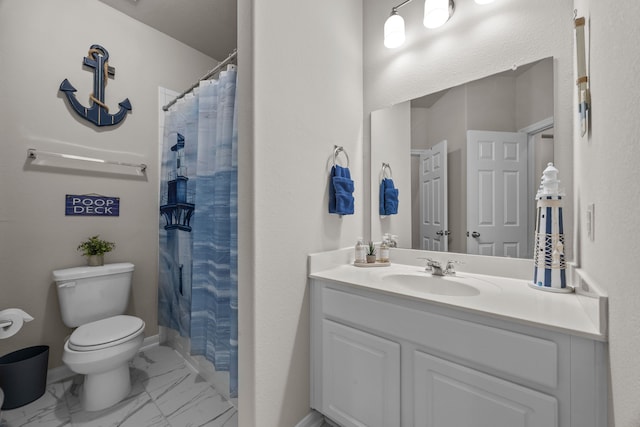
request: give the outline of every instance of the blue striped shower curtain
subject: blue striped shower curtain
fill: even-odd
[[[221,72],[217,80],[202,81],[196,90],[177,103],[165,116],[164,143],[162,154],[162,170],[160,192],[160,227],[159,324],[174,329],[191,340],[191,355],[202,355],[212,362],[217,371],[229,371],[230,397],[237,397],[237,165],[237,144],[236,67],[231,65],[226,71]]]

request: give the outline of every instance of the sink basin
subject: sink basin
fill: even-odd
[[[445,276],[433,276],[426,273],[420,274],[394,273],[382,276],[382,281],[415,292],[421,292],[438,295],[453,296],[476,296],[486,290],[497,290],[497,287],[489,283],[473,278],[467,277]]]

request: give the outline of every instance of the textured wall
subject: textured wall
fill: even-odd
[[[240,115],[247,111],[254,119],[240,128],[239,137],[239,194],[240,333],[240,427],[292,427],[309,412],[309,305],[307,287],[306,257],[308,253],[354,245],[357,237],[362,234],[363,201],[362,156],[362,4],[358,1],[333,0],[318,2],[303,2],[291,0],[255,1],[246,0],[239,3],[241,23],[239,27]],[[342,217],[328,214],[328,190],[330,162],[334,144],[344,147],[350,158],[350,166],[355,185],[355,214]],[[248,63],[252,65],[250,71],[243,67]]]
[[[404,45],[396,49],[386,49],[383,44],[383,24],[395,3],[390,0],[379,1],[365,1],[364,18],[364,75],[365,155],[370,158],[368,126],[370,112],[397,103],[455,86],[509,69],[514,65],[522,65],[548,57],[554,57],[554,83],[556,90],[554,102],[555,118],[557,123],[555,131],[557,147],[555,158],[561,173],[561,178],[571,197],[572,132],[573,58],[573,0],[545,0],[533,2],[524,0],[498,1],[483,7],[470,0],[456,2],[456,10],[449,23],[436,30],[427,30],[422,24],[423,2],[412,2],[401,8],[399,12],[405,20],[407,38]],[[567,206],[567,217],[572,218],[571,206]],[[568,227],[565,231],[572,236],[572,229]],[[365,169],[365,177],[371,171]]]
[[[639,285],[640,267],[638,262],[640,226],[639,212],[640,194],[638,165],[640,161],[640,122],[638,118],[640,102],[637,72],[640,67],[640,52],[637,42],[640,38],[640,30],[637,24],[640,14],[640,7],[635,0],[616,1],[615,7],[596,0],[575,0],[578,15],[587,17],[587,38],[590,42],[588,69],[592,92],[592,123],[590,136],[583,138],[579,135],[577,117],[573,119],[576,127],[574,140],[576,157],[575,182],[580,228],[579,265],[609,294],[609,344],[613,410],[611,415],[617,427],[636,427],[640,425],[640,365],[637,360],[640,349],[640,289]],[[587,204],[595,203],[595,238],[592,242],[587,236],[585,215]]]
[[[508,68],[512,64],[522,63],[548,56],[554,56],[556,95],[554,105],[556,122],[555,141],[559,150],[555,154],[559,164],[563,183],[572,190],[569,200],[574,199],[574,213],[566,216],[578,227],[567,234],[577,243],[573,258],[610,296],[610,351],[613,410],[610,416],[618,427],[635,427],[640,425],[640,368],[637,363],[637,355],[640,350],[640,316],[637,308],[640,301],[640,289],[637,285],[640,272],[636,258],[640,248],[635,236],[640,235],[640,222],[637,215],[640,198],[637,167],[640,158],[638,109],[640,105],[635,74],[640,65],[637,42],[640,36],[637,24],[640,12],[637,2],[630,0],[615,3],[615,7],[597,0],[551,1],[529,2],[517,0],[510,2],[496,2],[484,12],[477,11],[472,14],[475,19],[461,19],[457,25],[452,21],[440,30],[427,34],[418,22],[407,21],[408,35],[416,36],[404,48],[391,52],[382,47],[382,24],[394,2],[368,2],[365,11],[365,113],[422,94],[432,92]],[[588,19],[589,69],[593,101],[591,134],[587,139],[579,136],[575,104],[573,8]],[[588,240],[585,225],[586,205],[596,204],[595,241]],[[457,3],[456,15],[477,6],[469,1]]]
[[[70,330],[63,325],[50,272],[55,269],[84,265],[86,261],[76,249],[80,241],[95,234],[117,243],[115,251],[106,255],[106,262],[130,261],[136,265],[130,311],[146,321],[146,335],[157,334],[158,140],[158,85],[182,91],[214,65],[215,61],[158,32],[131,19],[95,0],[63,0],[52,2],[45,0],[0,1],[0,127],[2,131],[0,163],[0,260],[0,308],[21,307],[36,318],[13,337],[0,341],[0,354],[31,345],[47,344],[51,346],[50,367],[60,366],[63,342]],[[58,92],[59,84],[66,78],[76,87],[78,98],[83,105],[89,105],[88,96],[92,89],[93,74],[82,67],[82,60],[91,44],[102,44],[110,52],[110,65],[116,68],[115,78],[108,81],[105,102],[115,111],[119,102],[128,96],[134,110],[115,130],[97,129],[72,113]],[[28,148],[82,155],[149,165],[146,179],[138,180],[116,175],[89,173],[58,168],[40,169],[29,167],[25,157]],[[65,217],[64,212],[65,195],[90,193],[120,197],[120,217]]]

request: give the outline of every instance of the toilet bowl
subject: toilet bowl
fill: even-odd
[[[118,263],[95,267],[79,267],[54,271],[53,276],[56,283],[63,322],[69,327],[76,328],[64,345],[62,360],[72,371],[85,376],[81,394],[82,408],[87,411],[96,411],[108,408],[125,398],[131,390],[129,363],[137,353],[143,343],[145,323],[141,318],[122,314],[127,307],[134,265],[130,263]]]
[[[120,401],[128,395],[131,389],[129,367],[128,362],[136,355],[142,344],[144,338],[143,333],[145,324],[141,319],[132,316],[120,315],[89,323],[78,327],[65,343],[62,360],[73,372],[85,375],[81,398],[83,409],[90,411],[95,411],[107,408]]]

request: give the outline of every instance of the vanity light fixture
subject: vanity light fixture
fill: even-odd
[[[426,28],[433,29],[440,27],[448,21],[453,14],[455,7],[453,0],[425,0],[424,13],[424,19],[423,23]]]
[[[425,0],[424,11],[424,26],[431,29],[437,28],[445,24],[452,17],[455,7],[454,0]],[[396,48],[403,44],[405,39],[405,30],[404,19],[397,13],[398,9],[413,0],[406,0],[393,8],[391,13],[384,26],[384,45],[388,48]],[[486,0],[475,0],[478,1],[488,1]]]
[[[455,10],[455,5],[454,0],[425,0],[424,7],[424,18],[423,23],[426,28],[433,29],[440,27],[446,23],[451,17]],[[413,0],[406,0],[392,8],[389,18],[385,21],[384,28],[384,45],[388,48],[395,48],[401,46],[405,40],[405,27],[404,20],[398,13],[398,9],[411,2]],[[491,3],[495,0],[475,0],[476,4],[483,5]]]
[[[390,16],[386,21],[384,27],[384,45],[388,48],[396,48],[403,44],[405,40],[405,29],[404,20],[401,16],[397,14],[397,7],[394,7]]]

